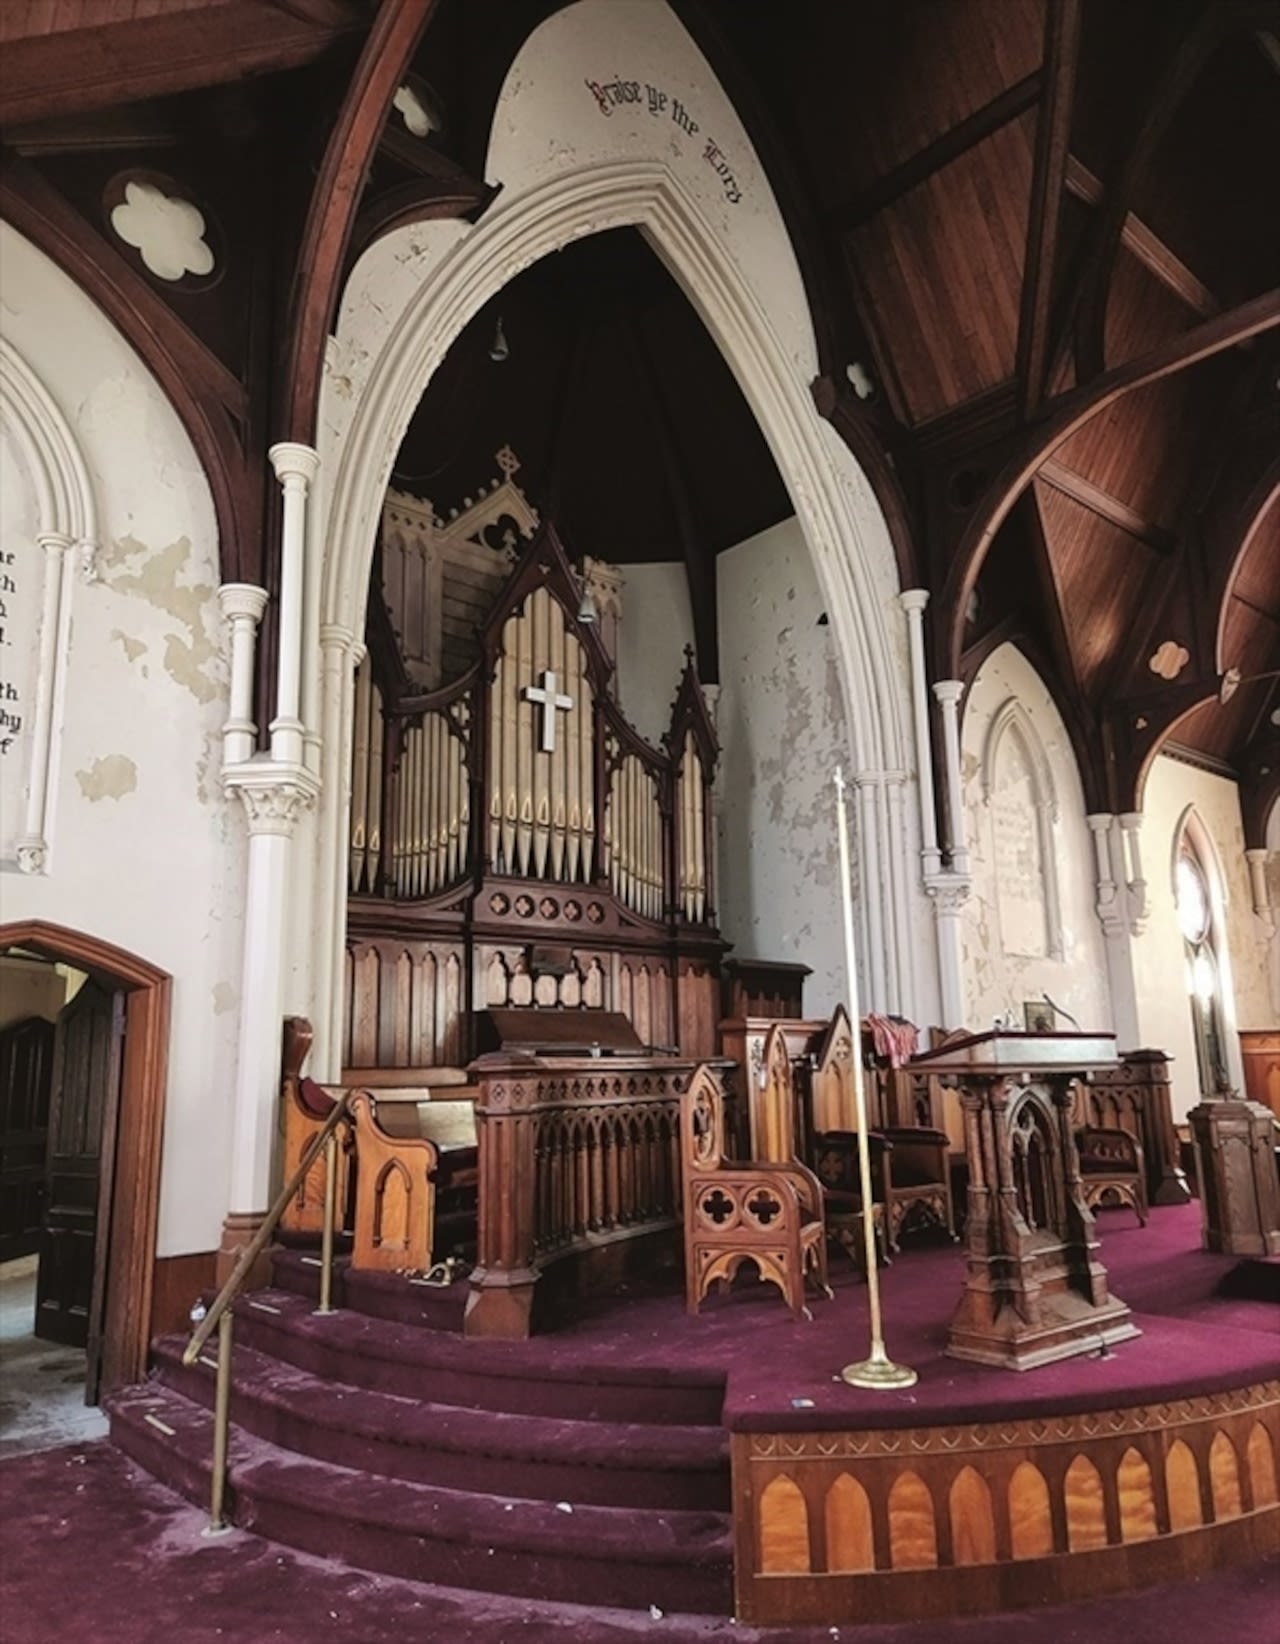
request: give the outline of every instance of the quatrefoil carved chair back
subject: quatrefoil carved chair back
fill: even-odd
[[[730,1284],[742,1263],[753,1262],[762,1281],[775,1284],[796,1316],[805,1312],[805,1280],[809,1276],[826,1292],[827,1271],[821,1188],[810,1170],[799,1164],[738,1163],[725,1158],[724,1094],[717,1074],[704,1065],[697,1068],[681,1103],[681,1148],[687,1307],[694,1314],[709,1291],[716,1283]],[[766,1043],[766,1066],[771,1047]]]

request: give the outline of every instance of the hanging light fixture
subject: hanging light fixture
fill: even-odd
[[[495,362],[505,361],[509,355],[509,345],[504,331],[502,318],[500,314],[497,318],[494,335],[488,351],[490,359]]]

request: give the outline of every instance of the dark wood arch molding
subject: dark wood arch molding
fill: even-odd
[[[954,678],[962,655],[966,605],[996,533],[1039,468],[1071,435],[1124,395],[1280,325],[1280,290],[1271,290],[1166,341],[1153,350],[1104,374],[1095,382],[1068,393],[1046,407],[1045,418],[1026,435],[986,491],[984,498],[968,523],[951,563],[936,617],[940,656]]]
[[[137,956],[89,934],[38,919],[0,923],[0,951],[16,947],[84,970],[126,992],[126,1032],[119,1104],[117,1155],[110,1219],[101,1385],[103,1392],[141,1379],[145,1371],[151,1320],[171,1000],[171,976]]]
[[[10,157],[0,168],[0,214],[69,276],[101,310],[138,354],[156,379],[191,440],[211,491],[217,525],[222,573],[227,580],[254,579],[255,568],[247,563],[244,521],[252,516],[247,506],[253,486],[236,430],[248,416],[246,390],[233,374],[195,336],[152,289],[34,168]]]
[[[347,95],[331,134],[310,203],[289,309],[292,318],[284,358],[284,412],[281,438],[314,444],[325,340],[335,309],[347,254],[369,170],[391,103],[435,8],[436,0],[384,0],[365,42]]]

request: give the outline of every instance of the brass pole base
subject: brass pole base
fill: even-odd
[[[841,1372],[841,1378],[850,1385],[870,1389],[884,1389],[910,1387],[918,1381],[917,1372],[912,1368],[895,1364],[882,1354],[846,1366]]]

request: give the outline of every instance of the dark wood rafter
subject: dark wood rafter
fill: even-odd
[[[348,92],[331,134],[311,198],[288,311],[292,319],[283,353],[280,437],[305,443],[313,443],[326,336],[336,308],[341,277],[369,169],[393,98],[434,10],[436,0],[386,0],[378,12],[359,59]]]
[[[699,679],[708,684],[719,683],[716,560],[699,531],[679,453],[666,394],[641,337],[633,325],[627,337],[637,367],[647,385],[654,418],[654,428],[681,543],[689,592]]]
[[[1042,75],[1038,70],[1011,86],[857,195],[831,217],[831,225],[838,234],[847,234],[1035,106],[1042,94]]]
[[[1049,362],[1051,309],[1055,285],[1056,255],[1068,161],[1081,28],[1081,0],[1047,0],[1045,19],[1045,50],[1020,309],[1015,369],[1019,387],[1019,410],[1023,421],[1035,410],[1044,395]]]
[[[158,15],[113,20],[94,26],[12,39],[4,46],[0,88],[0,125],[7,129],[55,117],[175,94],[244,77],[298,67],[316,59],[335,41],[363,26],[363,19],[350,7],[328,21],[253,0],[229,0],[225,3]]]
[[[1220,668],[1231,666],[1234,660],[1224,653],[1226,620],[1236,581],[1259,532],[1265,528],[1280,544],[1280,454],[1241,490],[1220,499],[1205,527],[1205,535],[1212,549],[1209,562],[1211,567],[1210,610],[1216,614],[1215,639],[1216,665]]]
[[[1062,463],[1050,458],[1043,463],[1036,476],[1057,491],[1077,502],[1100,518],[1116,526],[1130,536],[1166,557],[1174,551],[1177,539],[1174,533],[1150,520],[1121,500]]]
[[[1076,380],[1081,383],[1100,377],[1106,368],[1105,347],[1106,317],[1116,259],[1136,188],[1168,126],[1212,53],[1244,12],[1258,9],[1251,4],[1207,7],[1175,43],[1126,152],[1107,190],[1092,233],[1085,269],[1078,286],[1079,300],[1075,321]]]
[[[968,522],[949,566],[935,621],[940,623],[941,656],[955,664],[963,648],[964,610],[994,536],[1034,474],[1072,434],[1122,396],[1280,325],[1280,288],[1264,294],[1172,338],[1139,357],[1109,371],[1099,379],[1049,402],[988,487]]]
[[[254,581],[261,575],[256,546],[261,490],[259,468],[247,461],[243,443],[251,412],[247,388],[190,329],[148,283],[36,169],[16,157],[6,156],[0,164],[0,214],[74,279],[136,349],[162,386],[192,441],[210,487],[217,522],[222,573],[227,580]]]

